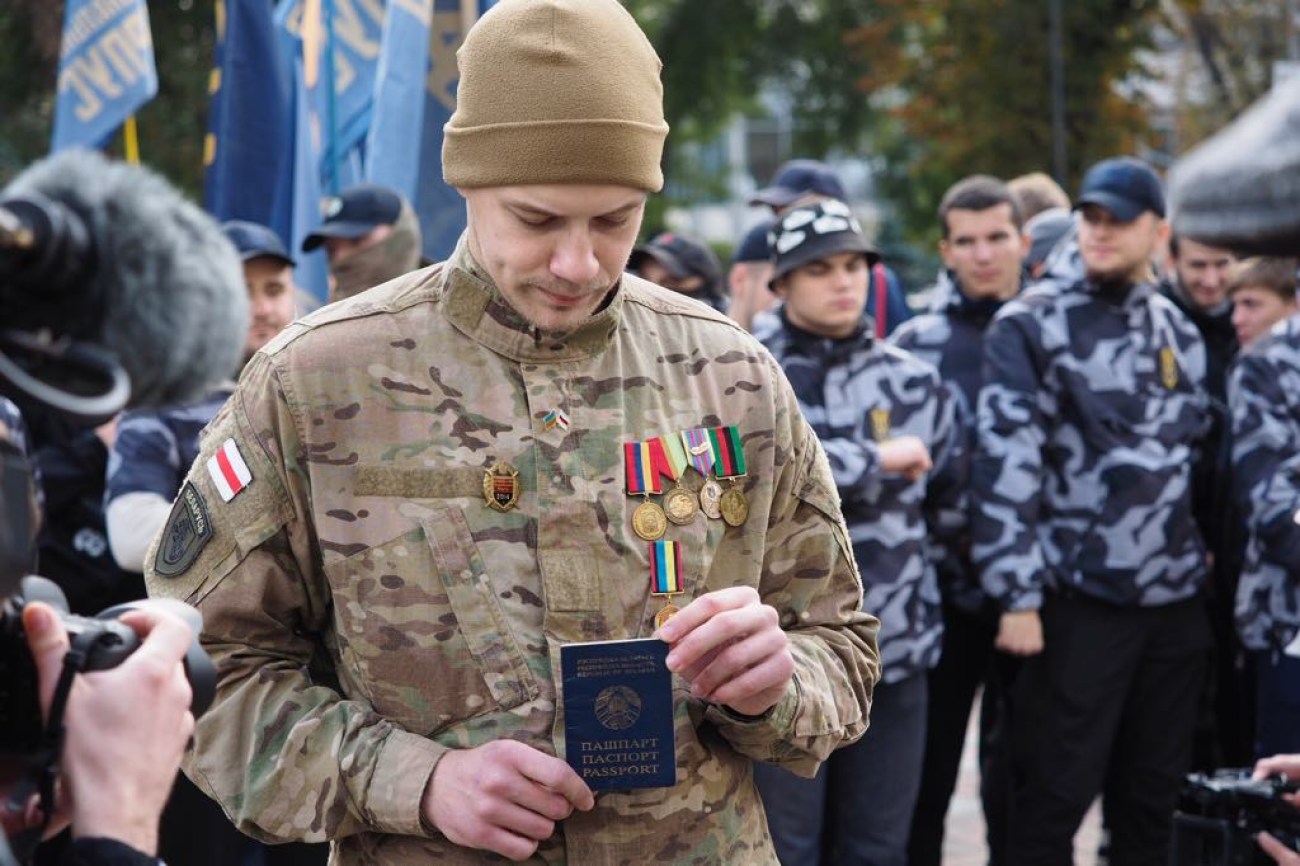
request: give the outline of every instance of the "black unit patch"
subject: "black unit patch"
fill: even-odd
[[[213,532],[206,505],[201,495],[191,482],[186,482],[176,500],[163,532],[155,558],[154,571],[162,577],[176,577],[186,572],[212,537]]]

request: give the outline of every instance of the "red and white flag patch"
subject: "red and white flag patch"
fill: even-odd
[[[224,502],[229,502],[252,482],[252,476],[233,438],[228,438],[208,461],[206,465],[213,482]]]

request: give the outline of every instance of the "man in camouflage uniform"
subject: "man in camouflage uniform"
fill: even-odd
[[[332,839],[335,864],[484,863],[504,857],[547,863],[776,862],[751,774],[751,759],[782,762],[807,776],[837,747],[862,735],[879,666],[875,619],[861,610],[861,587],[829,466],[780,370],[760,345],[724,316],[621,272],[636,239],[648,191],[660,189],[664,125],[658,57],[630,16],[615,0],[503,0],[478,21],[459,51],[459,101],[444,138],[443,176],[467,198],[468,229],[450,260],[319,311],[292,325],[247,365],[235,394],[205,433],[199,456],[148,564],[151,593],[195,600],[205,617],[204,641],[222,670],[216,702],[201,722],[188,770],[246,831],[265,839]],[[565,643],[652,636],[661,600],[650,597],[649,543],[634,533],[623,446],[690,429],[737,429],[745,473],[726,482],[733,506],[727,521],[697,513],[666,531],[681,548],[686,596],[657,635],[671,645],[678,785],[594,795],[565,761],[558,652]],[[693,493],[703,480],[692,468],[679,479]]]
[[[1300,317],[1290,317],[1240,356],[1230,375],[1229,395],[1232,412],[1236,493],[1246,518],[1248,533],[1245,561],[1236,599],[1236,620],[1244,645],[1262,656],[1258,669],[1260,702],[1256,737],[1257,757],[1282,752],[1300,752],[1300,729],[1295,708],[1295,673],[1300,664],[1291,656],[1300,655],[1300,628],[1300,556],[1300,447]]]
[[[956,782],[971,709],[978,687],[984,686],[981,708],[981,783],[991,861],[996,864],[1004,857],[1007,802],[1004,755],[1005,749],[1004,687],[1016,664],[1010,656],[993,654],[999,612],[980,588],[979,576],[970,559],[970,536],[964,535],[957,544],[945,545],[943,561],[937,562],[944,624],[942,652],[938,664],[929,671],[925,758],[909,845],[910,866],[939,866],[942,851],[945,819]],[[945,193],[938,210],[942,233],[940,252],[944,261],[930,311],[905,322],[891,338],[895,344],[936,367],[957,398],[957,419],[967,453],[975,450],[975,409],[981,382],[985,332],[997,310],[1021,290],[1022,264],[1030,240],[1021,234],[1018,203],[1005,183],[988,175],[976,175],[959,181]]]
[[[985,340],[985,382],[979,401],[978,451],[973,471],[973,554],[986,590],[1004,610],[995,644],[1003,651],[1028,656],[1015,684],[1013,863],[1069,863],[1073,835],[1094,798],[1105,790],[1112,864],[1164,863],[1171,816],[1190,757],[1192,730],[1208,644],[1208,623],[1197,593],[1205,575],[1204,548],[1192,512],[1190,483],[1198,446],[1208,427],[1204,347],[1194,327],[1156,290],[1150,262],[1166,229],[1162,185],[1149,165],[1122,157],[1090,168],[1080,193],[1079,251],[1087,276],[1071,284],[1039,283],[1003,307]]]
[[[856,863],[901,866],[906,863],[908,832],[923,759],[927,697],[926,672],[938,661],[942,634],[938,583],[933,560],[936,543],[964,533],[967,454],[951,395],[933,367],[873,336],[875,323],[864,315],[870,266],[877,259],[846,204],[832,199],[784,212],[772,230],[774,289],[782,299],[779,328],[764,341],[789,377],[803,413],[827,450],[865,588],[864,606],[881,616],[880,647],[884,671],[874,699],[871,730],[858,742],[837,750],[812,780],[801,779],[772,764],[754,767],[780,860],[785,864]]]

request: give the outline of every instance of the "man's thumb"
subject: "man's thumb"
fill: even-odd
[[[43,602],[30,602],[23,609],[23,626],[38,676],[40,705],[43,717],[48,714],[51,701],[69,645],[68,637],[57,613],[53,608]]]

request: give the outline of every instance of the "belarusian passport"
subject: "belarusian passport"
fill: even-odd
[[[676,783],[676,763],[673,700],[671,674],[665,665],[669,645],[656,638],[566,644],[561,647],[562,688],[565,717],[566,760],[593,791],[672,786]]]

